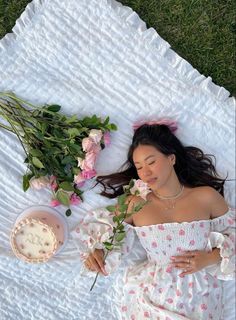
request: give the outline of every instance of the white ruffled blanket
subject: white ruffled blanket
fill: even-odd
[[[34,103],[55,103],[63,105],[63,111],[68,114],[110,116],[111,121],[118,125],[119,131],[112,134],[112,145],[101,153],[96,169],[101,174],[115,171],[124,162],[132,134],[132,122],[145,119],[151,120],[169,116],[177,121],[179,126],[178,135],[186,144],[192,144],[200,147],[205,151],[216,155],[216,167],[224,177],[228,172],[228,179],[235,179],[235,140],[234,135],[235,101],[224,88],[216,86],[209,77],[205,78],[187,62],[170,49],[169,44],[160,37],[153,28],[146,29],[145,23],[131,9],[111,0],[34,0],[27,7],[13,29],[13,33],[5,36],[0,42],[0,91],[13,91],[18,95]],[[79,274],[80,266],[79,255],[71,238],[69,240],[65,250],[45,265],[28,265],[16,259],[10,251],[9,234],[16,218],[25,207],[34,204],[48,204],[50,197],[46,191],[24,193],[21,188],[21,177],[25,169],[23,162],[24,156],[20,145],[15,137],[0,129],[0,311],[1,320],[53,319],[70,320],[75,319],[84,320],[95,319],[116,320],[114,298],[120,289],[117,276],[121,271],[103,279],[100,277],[93,292],[89,293],[91,282]],[[74,207],[72,217],[68,218],[69,227],[72,231],[88,210],[107,205],[109,201],[100,197],[97,188],[85,192],[85,202],[79,207]],[[225,295],[225,320],[234,319],[233,309],[234,285],[227,281]],[[226,197],[230,206],[235,207],[235,182],[226,182]],[[63,213],[65,208],[58,208]]]

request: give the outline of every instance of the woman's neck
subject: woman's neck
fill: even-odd
[[[176,195],[182,191],[183,186],[180,182],[176,174],[174,173],[168,180],[165,184],[159,188],[153,189],[154,194],[157,194],[161,196],[167,197],[171,197]]]

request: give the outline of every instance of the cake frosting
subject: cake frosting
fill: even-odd
[[[20,259],[30,263],[36,263],[45,262],[55,254],[64,243],[65,232],[65,228],[61,220],[54,214],[45,210],[36,210],[26,212],[23,218],[17,220],[13,229],[11,233],[11,244],[14,254]]]
[[[18,224],[14,229],[12,235],[12,242],[11,240],[13,250],[17,257],[29,262],[42,262],[46,261],[55,253],[57,246],[57,241],[54,233],[52,229],[48,225],[43,223],[39,220],[33,219],[25,219]]]

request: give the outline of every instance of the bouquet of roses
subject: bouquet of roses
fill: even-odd
[[[17,97],[12,93],[0,93],[0,117],[4,120],[0,123],[0,127],[5,129],[15,134],[18,138],[24,150],[26,156],[25,161],[27,168],[25,175],[23,177],[23,190],[25,191],[30,187],[37,189],[48,187],[52,192],[52,200],[51,205],[55,206],[61,204],[68,207],[72,204],[79,204],[82,200],[82,192],[80,188],[87,180],[95,176],[96,172],[94,168],[96,160],[100,151],[110,143],[110,131],[117,129],[115,124],[109,122],[109,117],[103,120],[95,115],[80,119],[75,115],[67,116],[59,112],[61,108],[59,105],[45,105],[37,107]],[[71,212],[69,208],[65,213],[70,216]]]
[[[104,257],[104,262],[109,252],[114,249],[113,248],[121,246],[126,234],[124,228],[124,223],[125,219],[140,211],[147,202],[146,198],[147,194],[151,192],[147,184],[140,180],[132,179],[128,185],[124,187],[124,193],[118,197],[117,205],[111,206],[106,207],[108,211],[114,213],[113,222],[114,222],[113,233],[103,244],[107,251]],[[142,198],[144,200],[134,204],[130,209],[130,201],[132,200],[132,196],[137,196]],[[94,281],[90,289],[91,292],[96,282],[99,273],[97,273]],[[119,213],[118,215],[115,215],[115,211]]]

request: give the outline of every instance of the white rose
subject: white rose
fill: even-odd
[[[130,189],[130,193],[134,195],[140,196],[142,199],[146,200],[147,194],[149,194],[151,191],[148,186],[147,183],[143,182],[141,179],[135,180],[134,178],[134,186]]]
[[[49,178],[45,176],[37,178],[32,178],[29,183],[31,188],[39,190],[46,187],[50,184]]]
[[[101,130],[93,129],[92,129],[89,134],[89,136],[96,144],[100,143],[100,142],[102,138],[103,134]]]

